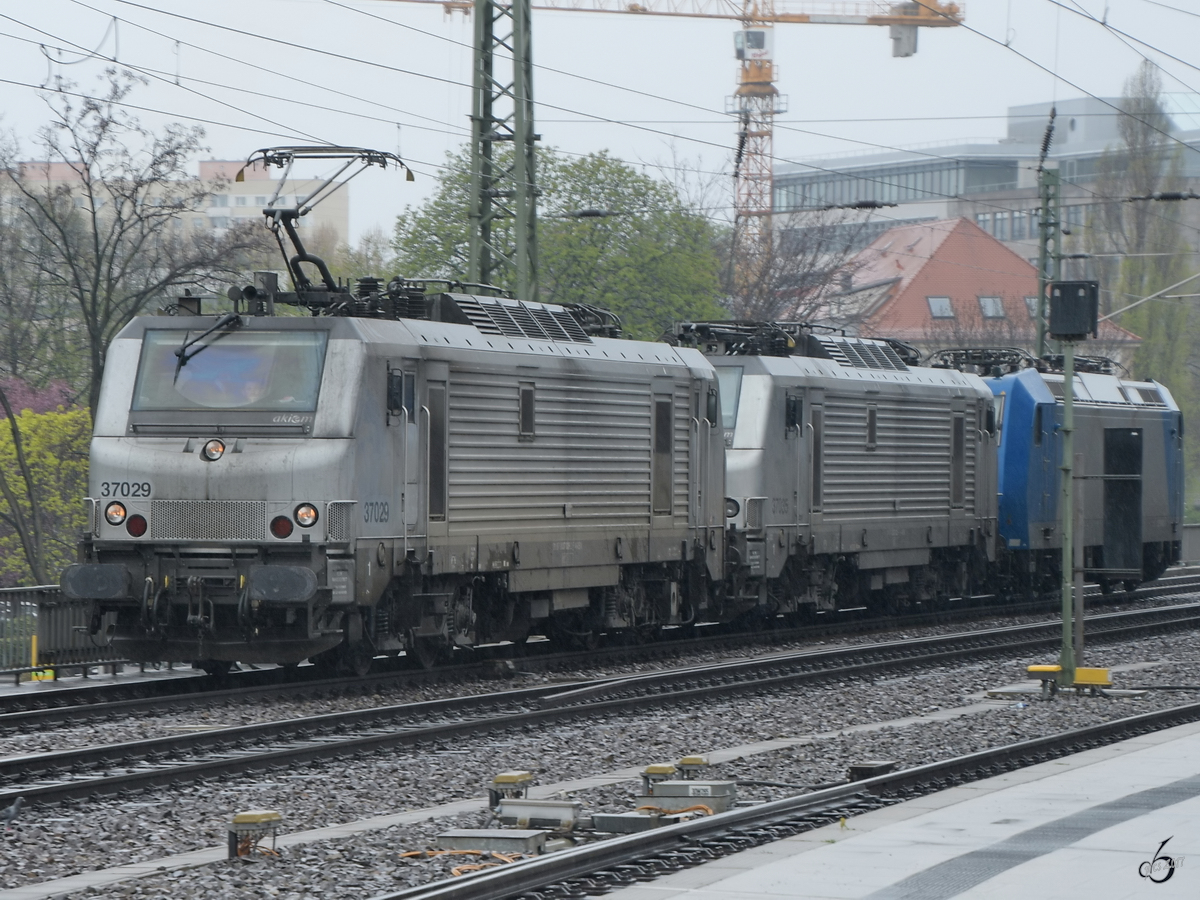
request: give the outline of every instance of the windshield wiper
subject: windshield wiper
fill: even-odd
[[[213,326],[192,340],[187,340],[185,335],[185,342],[174,352],[177,358],[177,363],[175,371],[176,380],[180,370],[187,362],[211,344],[204,344],[189,352],[189,349],[208,336],[219,329],[240,327],[242,323],[240,315],[233,313],[226,313],[221,316]]]

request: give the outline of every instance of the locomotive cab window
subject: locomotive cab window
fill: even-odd
[[[874,405],[867,406],[867,421],[866,448],[869,450],[875,450],[877,446],[878,424],[878,408]]]
[[[736,425],[743,371],[743,367],[719,366],[715,368],[720,394],[720,401],[723,429],[728,430],[735,429]]]
[[[133,411],[229,409],[287,412],[314,412],[316,408],[328,336],[327,331],[219,331],[187,347],[182,356],[176,354],[186,343],[204,332],[199,329],[147,329],[144,337],[132,407]]]
[[[412,422],[415,399],[415,379],[412,374],[406,374],[402,371],[397,369],[390,369],[388,373],[387,392],[387,404],[389,416],[406,416]]]
[[[788,437],[794,432],[799,431],[803,416],[803,402],[802,398],[794,395],[787,395],[785,399],[785,432]]]
[[[519,427],[519,441],[533,441],[535,434],[535,389],[532,383],[522,382],[519,386],[518,413]]]

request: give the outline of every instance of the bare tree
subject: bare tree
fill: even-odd
[[[724,285],[733,317],[750,321],[772,321],[783,320],[806,321],[822,318],[827,309],[828,296],[853,274],[853,257],[862,247],[869,222],[849,210],[812,210],[775,216],[773,239],[754,242],[734,239],[725,271]]]
[[[1183,256],[1177,252],[1184,249],[1176,208],[1149,199],[1130,202],[1131,197],[1149,197],[1156,192],[1180,187],[1181,158],[1169,137],[1172,124],[1163,107],[1161,79],[1155,65],[1145,60],[1126,82],[1118,120],[1119,146],[1107,149],[1098,163],[1097,192],[1101,199],[1088,231],[1087,248],[1090,252],[1124,254],[1124,258],[1114,259],[1102,276],[1118,295],[1122,290],[1142,296],[1183,277]],[[1111,310],[1125,304],[1118,297],[1108,303]]]
[[[69,318],[80,327],[89,406],[95,410],[109,344],[121,328],[155,300],[166,298],[183,286],[236,274],[242,254],[261,246],[261,235],[246,228],[216,233],[204,228],[184,228],[183,215],[200,209],[213,188],[188,175],[189,158],[201,149],[202,130],[171,124],[156,133],[141,126],[121,105],[137,82],[130,73],[109,70],[101,97],[72,98],[63,90],[45,93],[52,120],[37,135],[43,161],[22,164],[14,141],[0,151],[28,233],[22,260],[28,268],[25,276],[44,293],[69,298],[73,309]]]
[[[76,386],[81,383],[81,361],[70,298],[49,286],[45,277],[31,262],[45,254],[43,242],[28,226],[20,197],[11,180],[0,175],[0,378],[16,379],[35,390],[44,388],[52,381]],[[0,138],[0,159],[11,155],[13,144]]]
[[[109,70],[99,97],[80,97],[64,85],[43,95],[51,112],[50,123],[38,132],[39,162],[25,162],[15,137],[0,142],[0,376],[41,387],[54,379],[74,385],[94,414],[109,345],[125,323],[156,301],[170,300],[184,287],[235,279],[248,255],[265,245],[266,230],[245,228],[214,232],[205,227],[184,227],[183,216],[201,209],[214,185],[201,183],[187,172],[188,159],[200,150],[201,130],[170,124],[157,133],[145,128],[124,111],[123,103],[137,82],[131,74]],[[0,408],[8,422],[14,454],[11,466],[0,472],[0,524],[16,536],[33,578],[42,584],[67,538],[58,515],[67,500],[38,473],[44,453],[29,442],[46,436],[23,432],[11,392],[0,387]],[[86,443],[87,420],[76,411],[71,419],[78,437]],[[70,510],[79,507],[71,490]]]

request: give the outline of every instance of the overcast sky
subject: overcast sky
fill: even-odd
[[[398,151],[418,173],[414,184],[394,172],[365,174],[351,186],[352,231],[356,236],[375,224],[390,230],[396,212],[426,196],[446,152],[460,146],[468,135],[471,23],[461,15],[447,16],[439,2],[394,2],[390,0],[138,0],[42,0],[0,6],[0,126],[16,135],[34,157],[33,135],[48,116],[38,88],[60,75],[93,92],[110,58],[145,71],[152,81],[130,98],[144,124],[202,121],[211,158],[241,159],[260,146],[321,141]],[[776,161],[959,139],[1003,137],[1008,106],[1086,95],[1117,96],[1144,54],[1162,66],[1166,91],[1195,93],[1200,87],[1200,1],[1164,0],[1171,7],[1142,0],[1066,0],[1064,9],[1049,0],[967,0],[964,28],[922,29],[917,56],[894,60],[886,27],[783,25],[776,28],[777,83],[789,110],[777,120]],[[730,172],[735,125],[722,111],[737,79],[732,40],[736,22],[577,12],[534,11],[536,126],[545,143],[568,153],[608,152],[631,163],[669,168],[680,162],[715,176]],[[1087,20],[1080,12],[1095,15],[1143,44]]]

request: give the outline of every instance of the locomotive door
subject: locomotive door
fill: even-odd
[[[675,424],[675,386],[673,380],[666,378],[653,378],[651,400],[651,515],[652,530],[668,530],[674,528],[675,504],[675,489],[674,480],[676,445]]]
[[[415,530],[418,516],[420,459],[419,454],[419,429],[416,399],[416,375],[413,370],[404,368],[401,360],[388,361],[388,385],[387,390],[388,424],[392,449],[393,482],[391,519],[396,523],[396,529],[406,536]]]
[[[1140,573],[1143,567],[1142,534],[1142,484],[1141,480],[1143,459],[1142,429],[1106,428],[1104,434],[1104,543],[1103,548],[1104,568]]]
[[[420,418],[420,435],[423,446],[421,473],[424,478],[424,499],[429,538],[444,537],[448,534],[449,477],[448,364],[443,362],[426,362],[425,367],[425,379]]]
[[[791,503],[790,523],[802,527],[809,523],[809,480],[806,476],[808,455],[805,450],[804,394],[802,388],[785,389],[784,402],[784,423],[785,441],[788,447],[789,472]]]
[[[808,492],[808,497],[809,523],[816,523],[820,521],[820,514],[823,509],[824,491],[824,390],[815,389],[809,391],[809,410],[807,428],[807,441],[802,443],[802,448],[807,449],[807,459],[800,469],[800,483]]]

